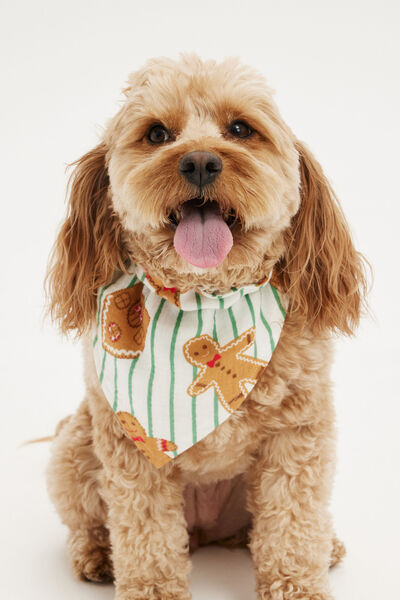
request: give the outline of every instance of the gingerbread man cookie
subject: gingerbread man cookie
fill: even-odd
[[[135,358],[143,351],[144,347],[147,330],[150,319],[144,304],[144,298],[142,294],[143,287],[143,283],[139,283],[134,286],[111,293],[106,296],[104,301],[102,313],[103,348],[117,358]]]
[[[246,384],[254,385],[262,371],[268,365],[266,361],[242,354],[253,345],[255,337],[255,327],[248,330],[224,346],[220,346],[213,338],[206,334],[190,339],[183,347],[184,355],[189,363],[199,368],[199,373],[187,391],[190,396],[195,396],[203,393],[211,387],[214,387],[220,402],[228,412],[233,413],[241,404],[247,396]]]
[[[135,443],[139,450],[158,468],[162,466],[171,460],[171,457],[165,454],[166,451],[172,451],[177,450],[177,446],[172,442],[164,439],[148,437],[144,428],[134,416],[127,412],[120,411],[120,412],[115,413],[126,433]]]
[[[167,287],[160,281],[156,279],[152,276],[146,272],[146,278],[154,289],[157,295],[166,299],[172,303],[180,309],[180,294],[179,290],[175,287]]]

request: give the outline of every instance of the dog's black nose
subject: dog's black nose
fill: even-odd
[[[204,151],[193,151],[184,155],[179,164],[179,170],[189,182],[200,187],[213,182],[222,169],[222,161],[218,156],[210,152]]]

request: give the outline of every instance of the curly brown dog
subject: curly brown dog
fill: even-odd
[[[84,335],[86,396],[76,413],[65,423],[55,439],[47,477],[50,495],[69,531],[69,550],[76,575],[95,581],[114,578],[117,600],[187,600],[190,565],[189,547],[227,538],[234,543],[246,542],[247,533],[256,571],[258,596],[262,600],[329,600],[328,567],[339,561],[345,550],[334,536],[328,508],[335,461],[335,434],[330,375],[333,331],[351,335],[359,320],[365,292],[364,261],[354,248],[344,216],[320,165],[282,120],[263,76],[231,59],[219,64],[189,56],[180,61],[153,59],[131,76],[122,108],[108,124],[100,144],[77,161],[72,178],[68,214],[55,243],[49,275],[52,314],[64,331]],[[286,318],[277,348],[249,395],[232,416],[183,453],[156,469],[124,430],[105,397],[93,362],[92,329],[96,321],[98,290],[116,280],[135,261],[172,297],[193,289],[216,295],[259,282],[272,273],[272,284],[290,299]],[[226,236],[209,250],[198,241],[174,238],[181,220],[190,218],[199,232],[205,219],[212,219]],[[111,321],[110,336],[118,344],[119,328]],[[143,317],[130,311],[137,324]]]

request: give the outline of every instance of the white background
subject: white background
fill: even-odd
[[[150,57],[160,55],[177,56],[180,51],[197,51],[203,58],[237,55],[266,74],[276,93],[281,112],[298,137],[306,141],[322,163],[343,204],[359,248],[370,258],[376,276],[370,300],[373,317],[365,318],[356,339],[338,341],[334,375],[338,421],[338,468],[332,505],[337,531],[347,544],[348,558],[330,576],[336,600],[372,600],[398,597],[399,527],[399,333],[398,301],[399,217],[399,6],[397,1],[250,1],[222,0],[160,1],[16,0],[3,3],[0,21],[1,59],[1,267],[2,273],[0,358],[2,387],[1,452],[1,495],[0,596],[8,600],[65,599],[113,599],[113,588],[74,581],[65,550],[66,533],[47,498],[44,476],[49,451],[48,444],[18,447],[24,440],[53,433],[57,421],[76,408],[83,394],[80,347],[60,338],[50,325],[41,323],[44,301],[42,287],[48,253],[65,210],[66,165],[96,144],[103,123],[116,112],[126,76]],[[254,577],[248,553],[211,548],[200,551],[194,558],[192,588],[194,600],[253,600]]]

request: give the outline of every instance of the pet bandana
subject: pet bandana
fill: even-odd
[[[222,295],[213,295],[195,289],[182,294],[176,287],[167,287],[135,265],[132,273],[123,275],[115,282],[99,290],[97,320],[93,343],[96,368],[103,391],[128,436],[153,464],[159,468],[206,436],[234,413],[244,401],[267,365],[278,342],[286,314],[284,306],[287,300],[266,279]]]

